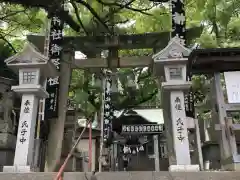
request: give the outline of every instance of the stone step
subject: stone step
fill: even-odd
[[[108,172],[96,173],[97,179],[98,180],[227,180],[239,180],[240,178],[240,172],[225,172],[221,171],[217,172],[172,172],[170,173],[166,171],[167,172],[158,172],[142,171],[136,172],[138,171],[134,171],[130,172]],[[53,180],[56,175],[56,173],[0,173],[0,180]],[[67,172],[65,173],[64,174],[64,180],[91,180],[90,175],[90,173],[78,172]]]

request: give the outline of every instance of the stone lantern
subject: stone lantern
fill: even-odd
[[[166,140],[168,141],[170,165],[169,170],[195,170],[199,170],[199,165],[191,165],[191,164],[188,135],[188,124],[186,118],[184,98],[184,91],[189,91],[192,82],[187,81],[187,71],[186,66],[189,54],[190,54],[191,50],[181,45],[179,37],[174,37],[176,38],[171,39],[168,45],[162,50],[153,56],[154,64],[154,70],[155,74],[163,80],[162,85],[162,99],[164,112],[164,119],[169,119],[169,121],[165,121],[166,132],[166,136],[171,139]],[[171,159],[175,159],[172,162]]]
[[[5,166],[4,171],[19,171],[30,172],[30,166],[33,162],[32,161],[33,156],[34,140],[35,129],[38,107],[38,103],[40,98],[47,98],[48,94],[45,89],[43,85],[47,77],[53,77],[57,75],[56,69],[53,63],[49,59],[49,58],[43,55],[31,44],[27,43],[24,47],[23,51],[5,60],[5,62],[9,68],[16,72],[19,76],[19,85],[15,86],[12,86],[12,90],[18,94],[22,96],[20,115],[17,138],[15,153],[14,162],[14,166]]]

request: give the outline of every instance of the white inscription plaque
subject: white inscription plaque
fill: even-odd
[[[233,72],[224,72],[224,76],[226,85],[226,89],[227,93],[228,103],[240,103],[240,71],[235,71]]]

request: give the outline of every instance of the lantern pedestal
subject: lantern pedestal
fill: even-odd
[[[167,113],[171,120],[171,122],[168,122],[168,130],[171,132],[172,136],[172,142],[170,146],[173,152],[173,157],[174,161],[169,163],[173,163],[169,166],[169,171],[199,171],[199,165],[191,165],[190,151],[189,147],[188,132],[187,127],[188,129],[188,122],[186,117],[184,101],[184,91],[188,90],[190,88],[191,82],[186,82],[176,85],[174,85],[170,83],[163,83],[162,87],[163,91],[162,92],[162,96],[165,97],[169,98],[169,104],[168,104],[164,106],[168,113]]]
[[[49,97],[47,93],[42,93],[42,96],[39,96],[39,88],[35,89],[31,88],[32,92],[32,93],[27,92],[22,95],[22,99],[20,115],[18,129],[17,139],[15,153],[14,162],[14,166],[4,166],[3,172],[8,172],[12,170],[19,172],[25,171],[29,172],[30,170],[30,165],[32,164],[33,160],[34,139],[35,133],[36,122],[39,98],[45,97]],[[23,93],[24,89],[20,90],[21,88],[17,87],[17,92],[19,92]]]

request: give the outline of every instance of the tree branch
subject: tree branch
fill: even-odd
[[[143,68],[142,68],[138,77],[137,82],[138,83],[142,80],[150,77],[151,76],[151,72],[150,68],[148,68],[147,73],[146,75],[142,76],[141,76],[143,72]]]
[[[70,0],[70,2],[72,5],[74,9],[76,17],[79,23],[83,29],[86,35],[88,36],[89,34],[84,25],[83,24],[83,23],[79,15],[78,9],[76,4],[75,4],[73,0]]]
[[[75,1],[85,6],[93,15],[105,28],[108,32],[109,33],[111,34],[111,32],[109,28],[108,27],[100,17],[97,13],[89,4],[84,1],[80,0]]]
[[[141,104],[150,100],[158,93],[158,89],[154,89],[154,91],[147,96],[145,97],[141,96],[144,97],[138,102],[139,103],[135,105],[137,105]]]
[[[117,13],[123,9],[127,6],[131,5],[135,0],[132,0],[130,1],[121,7],[115,9],[109,13],[105,15],[106,16],[102,19],[106,19],[105,22],[105,23],[110,19],[107,19],[113,15],[113,14]]]
[[[21,10],[9,13],[4,16],[0,17],[0,19],[4,21],[4,19],[9,18],[9,17],[17,15],[19,13],[24,12],[28,9],[26,8],[23,10]]]
[[[5,42],[6,42],[9,47],[11,48],[14,53],[18,53],[17,52],[11,43],[0,33],[0,39],[1,39]]]
[[[128,6],[130,5],[126,5],[117,3],[112,3],[104,2],[101,0],[96,0],[97,2],[103,5],[110,6],[117,6],[123,9],[124,8],[128,9],[132,11],[138,12],[143,14],[152,16],[152,14],[144,12],[145,11],[149,10],[152,8],[142,9],[138,9],[131,7]]]

